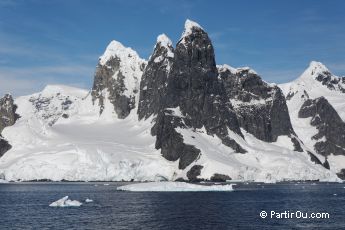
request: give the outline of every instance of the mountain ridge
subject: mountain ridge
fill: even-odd
[[[133,180],[137,181],[152,180],[250,180],[271,182],[285,180],[319,180],[336,181],[342,178],[342,164],[336,164],[332,154],[320,154],[308,141],[309,135],[302,136],[297,122],[307,118],[297,116],[304,102],[290,104],[297,94],[307,92],[303,84],[296,86],[292,84],[280,86],[264,82],[257,73],[249,68],[233,68],[227,65],[217,66],[212,42],[205,30],[197,23],[187,20],[181,38],[174,48],[170,39],[164,34],[158,36],[153,52],[148,61],[141,59],[136,52],[116,41],[111,42],[99,60],[94,77],[94,83],[90,92],[59,86],[49,86],[43,92],[16,99],[20,118],[11,126],[6,127],[2,133],[5,139],[13,147],[0,158],[0,177],[10,180],[32,180],[39,179],[62,180]],[[328,91],[332,90],[331,83],[337,93],[341,92],[342,81],[336,79],[323,67],[319,75],[314,78]],[[314,132],[316,127],[307,125]],[[334,101],[329,101],[332,107]]]

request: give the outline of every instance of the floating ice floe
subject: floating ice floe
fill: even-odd
[[[7,180],[1,179],[0,178],[0,183],[9,183]]]
[[[82,205],[82,203],[76,200],[72,200],[68,199],[68,196],[66,196],[54,202],[49,205],[51,207],[68,207],[72,206],[77,207]]]
[[[192,192],[203,191],[234,191],[233,186],[232,184],[222,185],[207,185],[193,184],[182,182],[148,182],[150,183],[146,183],[132,184],[118,187],[117,190],[125,191],[144,192],[187,192],[194,191]]]
[[[88,198],[84,201],[87,203],[93,202],[93,200]]]

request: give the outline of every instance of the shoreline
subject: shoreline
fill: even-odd
[[[294,180],[272,181],[267,181],[269,182],[261,181],[235,181],[237,180],[231,181],[178,181],[81,181],[83,180],[72,181],[66,180],[56,181],[45,179],[41,180],[36,180],[14,181],[8,181],[0,183],[1,184],[5,184],[9,183],[13,184],[20,183],[70,183],[122,183],[138,183],[159,182],[184,182],[194,184],[231,184],[237,183],[242,184],[276,184],[295,183],[344,183],[344,181],[331,181],[309,180]]]

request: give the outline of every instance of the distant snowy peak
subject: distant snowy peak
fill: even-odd
[[[285,95],[289,105],[289,110],[292,111],[299,110],[303,102],[308,99],[314,99],[318,98],[322,96],[326,98],[339,114],[342,119],[344,119],[345,113],[344,103],[343,102],[345,98],[345,77],[340,77],[333,75],[327,67],[320,62],[312,61],[306,70],[302,74],[298,79],[288,83],[278,85],[283,91]]]
[[[328,68],[323,64],[320,62],[315,61],[311,61],[309,65],[309,66],[305,72],[310,74],[311,75],[323,73],[328,73],[330,72]]]
[[[58,94],[62,94],[76,97],[83,98],[87,96],[88,91],[84,89],[74,87],[65,85],[51,84],[53,85],[48,85],[39,93],[37,94],[40,94],[44,96],[53,96]]]
[[[109,43],[104,53],[99,59],[99,64],[104,65],[111,59],[114,58],[118,58],[122,60],[130,60],[136,62],[144,62],[144,60],[140,58],[136,51],[135,51],[129,47],[125,47],[122,43],[114,40]]]
[[[282,87],[285,91],[290,90],[298,90],[298,88],[305,88],[308,92],[308,90],[312,90],[318,87],[328,88],[329,90],[338,91],[345,94],[345,77],[340,77],[333,75],[330,71],[325,65],[320,62],[312,61],[308,67],[299,78],[292,82],[291,83],[283,84]]]

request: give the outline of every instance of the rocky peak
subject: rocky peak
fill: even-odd
[[[315,61],[311,61],[307,69],[306,68],[306,72],[310,73],[311,76],[320,74],[324,73],[328,73],[330,72],[329,70],[323,63]]]
[[[172,50],[173,48],[172,42],[169,37],[166,37],[168,36],[164,34],[160,34],[157,38],[157,42],[156,43],[158,44],[155,44],[166,48],[169,50]],[[173,53],[169,55],[169,56],[173,57]]]
[[[192,21],[187,19],[185,23],[185,27],[184,31],[180,40],[176,46],[176,54],[178,51],[178,57],[185,58],[178,61],[180,66],[184,61],[184,65],[195,68],[204,68],[206,72],[208,69],[214,72],[216,68],[214,52],[213,46],[210,39],[208,35],[200,25]]]
[[[146,68],[144,70],[140,84],[140,92],[138,110],[138,115],[139,119],[146,118],[150,117],[152,114],[156,114],[163,108],[165,104],[165,100],[167,85],[168,77],[173,61],[174,55],[174,51],[171,40],[164,34],[162,34],[157,37],[157,42],[154,48],[153,54],[151,55]]]
[[[245,152],[245,150],[229,136],[228,129],[241,136],[242,136],[236,116],[232,109],[231,104],[227,99],[223,84],[218,79],[218,73],[215,62],[215,58],[213,46],[206,32],[197,23],[187,20],[183,34],[174,51],[174,56],[172,60],[172,66],[167,78],[166,93],[162,102],[163,107],[159,111],[156,121],[151,133],[157,137],[156,148],[161,150],[163,156],[169,160],[179,160],[179,168],[183,169],[197,159],[202,153],[199,149],[184,143],[182,136],[175,130],[178,128],[196,130],[204,127],[209,135],[216,135],[221,139],[223,144],[229,146],[237,152]],[[174,114],[170,111],[179,111]]]
[[[112,41],[108,46],[103,54],[99,59],[94,78],[94,82],[91,94],[94,103],[97,102],[100,107],[100,113],[103,112],[105,105],[105,100],[109,100],[114,107],[114,109],[118,117],[122,119],[128,116],[131,110],[136,107],[140,81],[146,62],[138,56],[138,54],[130,48],[123,46],[120,42]]]
[[[161,63],[165,61],[166,63],[164,64],[167,64],[168,60],[170,62],[174,56],[174,49],[172,43],[172,41],[164,34],[162,34],[157,37],[157,41],[155,47],[154,45],[154,50],[152,55],[150,56],[150,60],[148,61],[152,61],[155,63]],[[168,67],[168,70],[170,70],[170,64]]]
[[[312,61],[308,67],[297,81],[301,83],[303,85],[311,85],[314,83],[311,81],[316,81],[327,87],[328,89],[338,91],[345,93],[345,79],[341,77],[338,77],[332,74],[326,66],[320,62]]]

